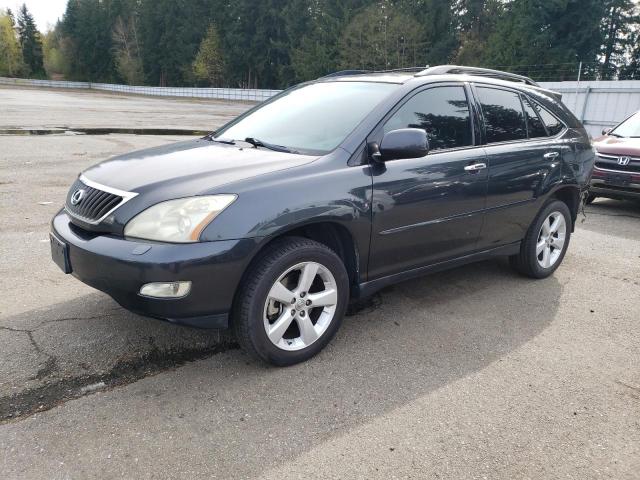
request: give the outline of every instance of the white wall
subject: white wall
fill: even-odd
[[[583,123],[592,136],[599,136],[603,128],[612,127],[640,109],[640,80],[631,80],[627,81],[598,81],[576,82],[543,82],[539,85],[545,88],[556,91],[562,94],[563,102]]]

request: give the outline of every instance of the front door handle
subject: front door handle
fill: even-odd
[[[547,159],[554,159],[558,157],[559,157],[560,153],[558,152],[549,152],[544,154],[544,158]]]
[[[488,168],[487,167],[486,163],[473,163],[475,164],[468,165],[464,167],[465,172],[466,171],[475,172],[481,170]]]

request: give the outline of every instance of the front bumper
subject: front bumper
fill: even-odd
[[[108,235],[100,235],[83,230],[72,224],[68,215],[63,210],[53,218],[51,226],[52,233],[67,245],[71,274],[83,282],[108,294],[126,309],[140,314],[173,322],[203,328],[228,328],[228,318],[237,286],[256,246],[256,241],[249,239],[206,242],[187,244],[168,244],[126,239]],[[174,281],[192,281],[191,291],[186,297],[173,299],[149,298],[138,294],[142,285],[153,282],[170,282]]]
[[[626,198],[631,199],[640,199],[640,174],[623,172],[608,172],[595,168],[592,177],[590,184],[589,192],[597,196],[618,199]]]

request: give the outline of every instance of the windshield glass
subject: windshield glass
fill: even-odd
[[[632,116],[622,123],[611,132],[609,133],[615,136],[640,138],[640,112],[638,112]]]
[[[326,153],[336,148],[380,101],[399,85],[395,84],[367,82],[322,82],[295,88],[217,133],[215,138],[227,140],[244,140],[248,138],[258,140],[266,145],[270,144],[301,152]]]

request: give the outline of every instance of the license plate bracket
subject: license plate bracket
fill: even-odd
[[[630,175],[618,174],[608,174],[606,178],[606,183],[615,186],[622,186],[620,187],[628,186],[630,182]]]
[[[70,274],[72,271],[71,265],[69,257],[69,248],[67,244],[61,240],[56,236],[50,232],[50,242],[52,259],[60,268],[65,274]]]

